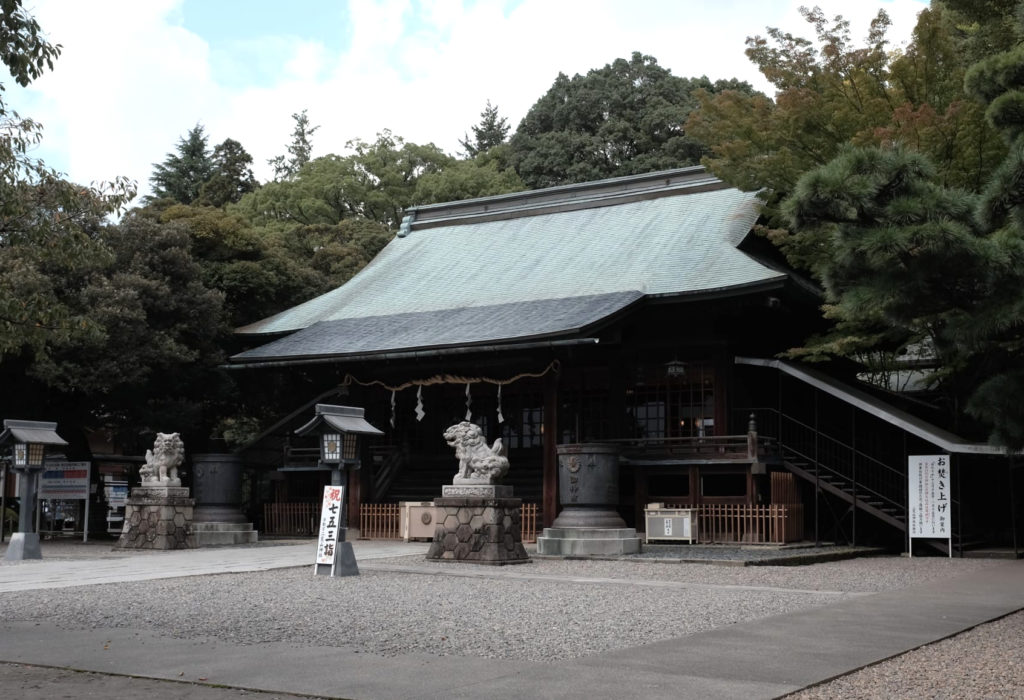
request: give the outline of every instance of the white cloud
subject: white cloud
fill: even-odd
[[[489,98],[514,127],[560,72],[578,74],[638,51],[654,56],[677,76],[740,77],[767,91],[767,85],[743,55],[746,36],[763,33],[769,24],[809,37],[811,28],[797,14],[799,4],[820,4],[829,16],[840,12],[850,19],[855,40],[864,36],[876,5],[825,0],[814,3],[748,0],[637,2],[618,0],[524,0],[506,10],[503,3],[450,0],[423,4],[427,10],[414,14],[420,3],[351,0],[346,17],[351,24],[336,31],[352,35],[344,53],[330,50],[318,41],[292,37],[261,37],[225,43],[195,35],[181,26],[181,0],[35,0],[30,8],[52,40],[65,45],[55,70],[25,90],[9,85],[8,100],[19,111],[42,122],[47,129],[42,157],[82,183],[127,174],[145,191],[153,162],[160,162],[194,123],[204,123],[212,146],[228,137],[237,139],[253,154],[258,177],[268,178],[267,159],[283,152],[293,126],[291,114],[307,108],[312,123],[322,126],[314,138],[314,155],[343,151],[345,142],[356,137],[370,140],[384,127],[413,142],[431,142],[453,152]],[[884,4],[896,24],[890,35],[897,44],[907,39],[924,0],[896,0]],[[245,78],[277,67],[256,83]]]

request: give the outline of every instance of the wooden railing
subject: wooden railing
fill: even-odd
[[[662,459],[678,458],[683,459],[726,457],[748,457],[753,459],[760,455],[777,453],[777,443],[773,437],[759,436],[755,431],[740,435],[732,435],[697,437],[659,438],[608,440],[602,442],[619,446],[625,461],[655,458]]]
[[[298,503],[265,503],[262,531],[264,535],[287,536],[315,536],[317,532],[319,513],[318,508],[320,504],[296,502]]]
[[[398,539],[400,535],[400,504],[361,503],[360,508],[360,539]]]
[[[521,507],[521,519],[522,541],[528,543],[536,542],[537,536],[537,528],[539,508],[537,503],[523,503]]]
[[[400,531],[400,504],[362,503],[360,507],[360,539],[397,539],[401,536]],[[522,541],[528,543],[536,541],[540,516],[540,510],[537,503],[524,503],[521,507],[521,525]]]
[[[703,504],[698,507],[698,538],[701,543],[725,543],[780,544],[803,540],[803,506],[799,504],[775,504],[758,506],[723,504]]]

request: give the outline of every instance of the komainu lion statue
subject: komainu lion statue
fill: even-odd
[[[492,447],[487,446],[480,427],[468,421],[464,421],[445,430],[444,437],[448,445],[455,449],[456,457],[459,461],[459,469],[454,482],[463,482],[492,484],[497,482],[508,472],[509,462],[504,455],[504,449],[500,438],[495,441]]]
[[[153,449],[146,452],[146,463],[139,469],[142,482],[155,482],[165,485],[180,486],[180,480],[178,476],[178,467],[182,464],[184,457],[184,446],[179,433],[157,433]]]

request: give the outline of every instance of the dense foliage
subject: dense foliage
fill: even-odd
[[[988,428],[994,441],[1018,449],[1024,446],[1024,410],[1014,398],[1024,389],[1024,196],[1019,184],[1024,178],[1024,52],[1018,47],[983,58],[969,67],[957,63],[955,73],[964,78],[959,91],[949,84],[931,97],[950,105],[975,100],[963,113],[983,112],[988,130],[1002,138],[998,149],[975,138],[970,153],[976,159],[1002,155],[968,178],[953,176],[959,160],[958,149],[929,149],[928,142],[893,139],[878,146],[846,146],[838,156],[800,176],[781,210],[791,230],[785,248],[798,263],[806,266],[823,285],[827,298],[826,314],[836,322],[832,332],[797,350],[793,354],[856,356],[881,349],[900,353],[911,349],[932,364],[931,380],[954,420],[964,406]],[[939,28],[942,6],[921,14],[917,37],[924,27]],[[979,24],[966,38],[950,31],[945,39],[953,49],[982,31]],[[949,52],[949,60],[972,54],[970,43]],[[992,13],[992,33],[1005,25],[998,13]],[[895,105],[893,119],[906,112],[905,105]],[[968,133],[981,134],[985,131],[972,125]]]
[[[602,68],[572,78],[560,73],[547,93],[529,110],[510,141],[512,162],[519,176],[531,188],[586,181],[698,164],[706,151],[704,142],[693,136],[685,125],[687,117],[697,106],[697,90],[714,93],[729,90],[752,97],[756,94],[748,83],[733,80],[712,82],[705,77],[689,79],[674,76],[653,57],[634,53],[630,59],[618,59]]]

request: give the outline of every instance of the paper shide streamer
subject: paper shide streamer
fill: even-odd
[[[381,386],[391,392],[391,425],[393,429],[396,424],[396,392],[413,386],[417,386],[417,398],[415,412],[417,421],[422,421],[425,416],[422,387],[440,384],[465,384],[466,414],[465,420],[469,421],[472,417],[472,405],[471,383],[488,383],[497,385],[497,419],[499,424],[504,422],[502,407],[502,387],[525,378],[537,378],[542,377],[553,371],[557,373],[560,369],[560,362],[554,359],[546,368],[539,372],[524,372],[506,379],[498,379],[490,377],[469,377],[446,374],[433,376],[425,379],[413,380],[397,385],[390,385],[380,380],[362,381],[348,373],[340,386],[355,384],[362,386]]]

